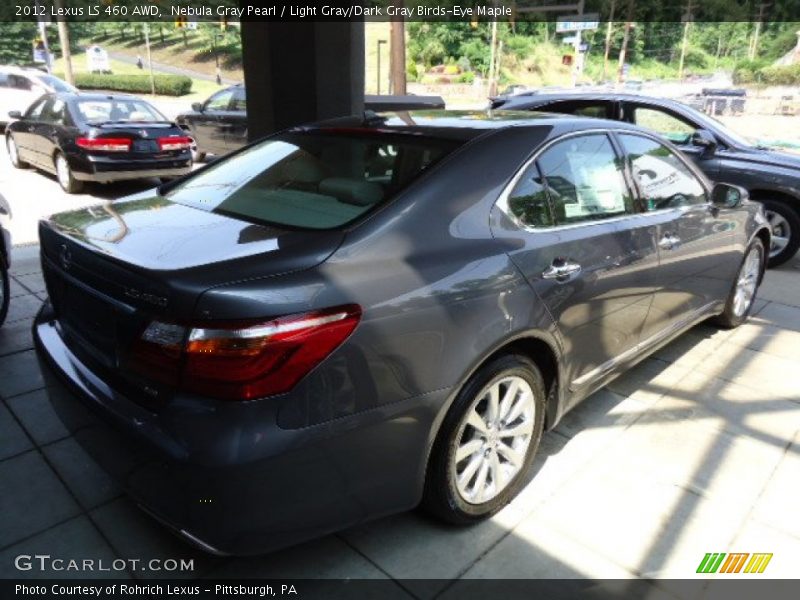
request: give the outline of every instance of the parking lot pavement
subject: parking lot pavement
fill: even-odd
[[[546,434],[528,484],[519,497],[491,520],[470,528],[447,528],[413,512],[371,522],[335,535],[261,557],[241,559],[209,557],[191,549],[138,510],[96,466],[64,429],[44,396],[41,377],[33,355],[30,329],[34,313],[44,296],[36,246],[15,249],[10,320],[0,331],[0,524],[0,577],[42,576],[39,572],[15,570],[13,559],[20,554],[44,553],[65,558],[194,558],[194,570],[174,577],[393,578],[400,597],[458,597],[475,578],[586,577],[623,579],[645,576],[654,587],[670,587],[662,578],[691,578],[706,552],[773,552],[765,577],[796,577],[795,557],[800,553],[800,527],[796,514],[796,488],[800,470],[800,258],[767,274],[753,318],[737,330],[724,332],[702,324],[622,376],[571,412],[556,430]],[[158,577],[160,572],[98,573],[140,578]],[[83,575],[60,572],[51,575]]]
[[[0,192],[11,204],[13,216],[10,228],[14,245],[36,243],[38,239],[37,227],[39,219],[50,214],[76,208],[94,205],[104,200],[117,198],[159,185],[155,179],[109,184],[88,184],[84,194],[67,194],[61,190],[54,176],[45,174],[34,169],[16,169],[12,167],[3,141],[0,145]]]

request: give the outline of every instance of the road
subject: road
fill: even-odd
[[[194,79],[198,79],[208,81],[215,81],[215,76],[184,68],[160,63],[152,61],[153,70],[157,72],[178,75],[184,75]],[[108,56],[116,60],[129,64],[136,64],[137,60],[132,56],[122,53],[109,51]],[[238,80],[222,77],[222,83],[226,85],[232,85],[240,82]]]
[[[106,200],[119,198],[157,185],[158,181],[154,179],[103,185],[99,184],[89,184],[86,188],[86,193],[71,195],[64,193],[54,177],[32,169],[17,169],[13,168],[8,157],[5,144],[0,144],[0,191],[9,202],[12,209],[11,233],[13,245],[38,243],[38,222],[42,217],[58,212],[97,204]]]

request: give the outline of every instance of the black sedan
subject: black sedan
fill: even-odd
[[[44,95],[30,106],[24,114],[14,111],[8,114],[15,119],[6,129],[6,143],[11,162],[16,169],[31,166],[55,174],[61,187],[68,193],[80,192],[85,181],[108,182],[154,177],[173,178],[190,172],[192,164],[190,150],[191,140],[184,131],[144,100],[132,96],[73,93],[54,93]]]
[[[544,430],[554,426],[571,407],[692,326],[709,318],[730,329],[748,319],[763,272],[770,235],[761,206],[748,201],[746,190],[710,181],[669,143],[630,124],[570,117],[432,111],[382,119],[345,118],[284,131],[234,153],[182,179],[104,207],[62,213],[40,222],[41,258],[49,299],[34,322],[34,337],[50,399],[78,440],[146,510],[190,541],[211,552],[252,555],[422,504],[432,513],[451,523],[472,524],[497,512],[519,492]]]
[[[245,85],[238,84],[219,91],[202,103],[192,103],[192,110],[178,115],[176,121],[193,139],[193,159],[197,162],[203,161],[209,155],[221,156],[240,148],[248,143],[248,129]],[[445,105],[443,99],[437,96],[426,96],[366,95],[364,104],[365,110],[380,111],[391,111],[433,109],[442,109]]]
[[[773,150],[757,145],[735,133],[715,119],[679,101],[637,95],[610,93],[530,93],[492,99],[492,107],[513,110],[536,110],[619,120],[637,124],[659,133],[675,144],[686,154],[691,157],[710,179],[738,184],[748,190],[751,198],[763,204],[772,230],[772,245],[769,251],[769,266],[777,266],[791,259],[800,247],[800,156]]]

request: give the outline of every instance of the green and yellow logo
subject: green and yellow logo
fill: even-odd
[[[705,574],[724,573],[731,574],[743,572],[746,573],[763,573],[773,556],[773,553],[706,553],[700,564],[697,568],[696,572]]]

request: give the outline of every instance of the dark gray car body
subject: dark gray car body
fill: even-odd
[[[491,357],[513,349],[530,355],[542,368],[549,391],[546,421],[551,428],[569,408],[690,326],[721,311],[748,244],[756,235],[770,237],[758,205],[747,202],[735,209],[720,209],[710,204],[687,210],[668,209],[604,222],[532,233],[516,226],[497,203],[522,167],[549,141],[577,131],[640,130],[625,124],[568,117],[455,113],[412,114],[375,125],[375,129],[463,140],[464,145],[419,178],[392,201],[342,230],[312,233],[261,226],[252,236],[252,224],[198,211],[144,194],[112,205],[140,225],[115,241],[74,236],[77,221],[87,228],[111,224],[112,215],[78,211],[40,223],[44,272],[51,294],[62,279],[122,308],[129,314],[183,318],[238,319],[288,314],[357,302],[364,314],[353,335],[287,394],[249,402],[222,402],[180,392],[161,401],[116,384],[113,367],[101,365],[79,348],[66,344],[47,304],[34,324],[34,337],[52,402],[78,439],[145,509],[197,544],[222,553],[252,554],[332,532],[365,520],[415,507],[421,498],[429,455],[441,422],[460,387]],[[682,250],[662,261],[657,242],[659,231],[681,219],[701,228]],[[542,279],[539,273],[557,257],[569,254],[585,266],[579,277],[563,282]],[[125,294],[125,281],[169,302],[162,308]],[[668,323],[662,320],[676,294],[692,301]],[[336,127],[363,127],[357,118],[333,122]],[[196,219],[202,219],[207,237],[198,239]]]

